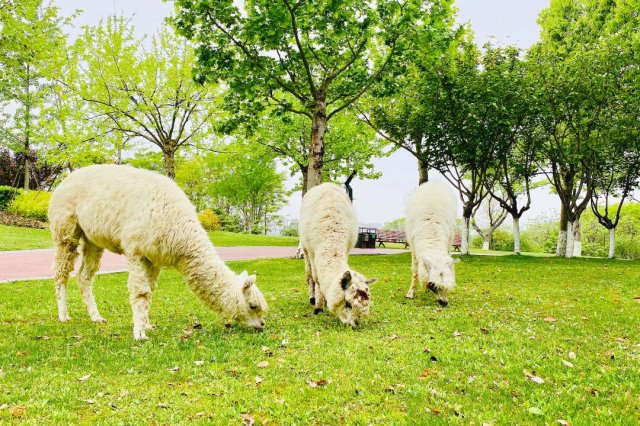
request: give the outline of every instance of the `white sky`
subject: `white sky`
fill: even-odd
[[[479,46],[488,41],[501,44],[514,44],[526,49],[539,38],[539,28],[536,22],[539,12],[549,5],[549,0],[456,0],[459,11],[458,22],[470,22]],[[382,172],[382,177],[374,181],[363,181],[356,179],[352,182],[354,193],[354,202],[361,224],[380,224],[403,216],[405,200],[410,192],[417,186],[418,172],[415,159],[404,151],[398,151],[389,157],[375,161],[376,169]],[[67,16],[77,9],[83,11],[75,21],[77,27],[96,24],[100,19],[115,13],[131,17],[138,35],[151,34],[156,32],[164,19],[172,12],[172,4],[154,0],[55,0],[55,4],[60,6],[62,16]],[[533,192],[532,208],[523,217],[522,222],[525,226],[530,220],[540,216],[555,216],[559,209],[559,202],[556,196],[551,194],[548,188],[541,188]],[[294,218],[298,216],[300,204],[300,193],[294,193],[290,198],[289,204],[281,210],[281,214]],[[429,179],[443,179],[436,174],[432,174]],[[78,29],[69,31],[75,33]]]

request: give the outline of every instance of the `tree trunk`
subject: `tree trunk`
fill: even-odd
[[[166,175],[171,179],[175,180],[175,165],[174,161],[175,157],[175,151],[172,147],[168,147],[163,150],[164,163]]]
[[[516,255],[520,255],[521,253],[520,234],[519,217],[514,216],[512,221],[513,227],[514,249],[514,254]]]
[[[566,239],[565,258],[572,258],[573,256],[574,244],[574,234],[573,230],[574,226],[574,222],[569,221],[567,222]]]
[[[28,192],[30,183],[30,163],[29,159],[30,149],[30,138],[31,122],[30,109],[31,105],[30,88],[30,65],[27,64],[26,72],[27,72],[25,81],[26,85],[26,101],[24,105],[25,109],[24,148],[24,190]]]
[[[561,205],[560,220],[560,228],[557,242],[556,255],[558,257],[564,257],[566,252],[567,236],[567,228],[568,224],[567,217],[567,213],[565,207]]]
[[[609,228],[609,249],[608,258],[613,259],[615,256],[615,228],[611,228],[610,230]]]
[[[28,191],[29,190],[30,180],[30,164],[28,156],[29,156],[28,152],[29,146],[28,148],[28,143],[25,143],[25,148],[24,169],[24,191]]]
[[[304,197],[307,191],[308,187],[308,166],[304,167],[301,166],[302,178],[302,197]]]
[[[581,231],[581,224],[579,219],[577,219],[574,223],[573,229],[574,241],[573,256],[576,257],[581,257],[582,255]]]
[[[307,186],[307,190],[319,185],[322,181],[322,177],[324,150],[324,136],[327,128],[326,99],[322,95],[316,102],[312,119],[311,142],[309,153],[308,171]]]
[[[491,237],[490,235],[488,236],[484,236],[483,239],[483,247],[482,245],[483,250],[490,250]]]
[[[418,159],[419,182],[419,185],[424,184],[422,183],[428,182],[428,171],[429,173],[428,163],[423,161],[423,160]]]
[[[470,216],[463,215],[463,221],[461,233],[461,254],[465,255],[469,254],[469,234]]]

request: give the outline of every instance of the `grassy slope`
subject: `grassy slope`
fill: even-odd
[[[50,233],[48,229],[37,229],[0,225],[0,251],[21,250],[53,247]],[[297,245],[297,238],[291,237],[239,234],[219,231],[221,232],[210,232],[209,234],[215,245],[220,246],[293,246]]]
[[[458,264],[458,287],[447,309],[439,309],[432,296],[421,292],[413,302],[402,298],[409,281],[409,254],[402,255],[353,257],[352,266],[380,279],[373,289],[375,303],[371,317],[359,331],[345,328],[327,314],[313,316],[307,301],[302,262],[289,259],[231,263],[232,269],[258,272],[260,284],[271,306],[267,329],[260,334],[237,326],[226,331],[217,317],[201,305],[174,271],[164,271],[152,307],[152,320],[158,327],[146,343],[133,342],[124,274],[98,276],[95,296],[108,325],[95,325],[89,321],[74,285],[70,292],[71,324],[58,324],[51,281],[4,284],[0,301],[0,405],[7,404],[9,409],[0,410],[0,422],[10,419],[10,408],[20,405],[27,407],[23,418],[32,423],[183,423],[194,421],[217,424],[240,423],[243,413],[253,414],[258,425],[264,417],[272,424],[418,424],[481,423],[504,424],[552,423],[563,418],[574,424],[629,424],[640,422],[640,306],[633,298],[640,295],[640,262],[473,256]],[[187,336],[182,333],[198,319],[204,327]],[[524,369],[546,380],[538,385],[522,374]],[[328,379],[329,385],[313,388],[306,382]],[[574,369],[561,364],[575,351]],[[267,368],[257,368],[258,361],[269,361]],[[557,322],[543,320],[552,315]],[[256,386],[256,375],[264,381]],[[77,380],[91,373],[89,380]]]

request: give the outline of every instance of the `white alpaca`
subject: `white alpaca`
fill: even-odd
[[[49,218],[56,251],[53,268],[60,321],[69,321],[66,297],[66,286],[80,248],[82,262],[78,275],[78,283],[90,317],[95,322],[105,322],[98,311],[92,291],[93,278],[99,267],[100,259],[105,248],[128,258],[128,285],[133,313],[133,334],[135,339],[146,339],[145,331],[153,328],[149,322],[149,307],[161,267],[176,267],[185,277],[189,286],[209,307],[223,316],[228,325],[233,319],[255,328],[263,328],[267,305],[263,296],[255,284],[255,275],[248,276],[246,272],[238,275],[231,271],[218,256],[196,215],[195,209],[180,188],[170,179],[153,172],[117,165],[98,165],[80,169],[70,174],[53,193],[49,208]]]
[[[406,297],[411,299],[415,297],[415,290],[419,283],[437,294],[439,304],[445,307],[448,303],[448,292],[452,290],[455,284],[454,260],[448,253],[454,238],[456,217],[456,201],[455,194],[446,184],[435,181],[422,184],[410,195],[407,206],[405,230],[412,254],[412,282]]]
[[[325,183],[308,190],[302,201],[299,225],[299,235],[304,254],[306,277],[309,288],[310,303],[316,307],[314,313],[320,313],[326,304],[330,312],[338,316],[343,323],[356,327],[362,318],[369,314],[370,296],[369,286],[375,279],[367,280],[364,276],[350,268],[347,261],[350,250],[355,244],[357,236],[357,221],[355,211],[344,190],[334,184]]]

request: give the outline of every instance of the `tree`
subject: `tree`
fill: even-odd
[[[249,233],[267,232],[276,212],[281,208],[285,201],[287,193],[284,187],[284,175],[277,171],[273,153],[263,147],[261,150],[249,141],[238,139],[225,147],[227,153],[209,154],[207,161],[212,179],[209,188],[209,192],[213,197],[218,199],[218,207],[226,206],[228,212],[234,210],[238,212],[242,219],[242,230]]]
[[[25,191],[30,188],[31,168],[31,152],[34,147],[47,141],[46,134],[42,130],[42,113],[50,93],[45,88],[52,84],[52,78],[62,59],[66,46],[66,37],[62,29],[70,20],[58,16],[58,8],[51,2],[46,3],[42,0],[25,0],[17,1],[9,0],[0,10],[0,86],[1,101],[13,103],[16,108],[13,114],[13,142],[9,148],[23,154],[23,183]]]
[[[361,179],[374,179],[379,177],[380,173],[374,171],[373,159],[387,155],[386,142],[375,138],[372,130],[351,114],[343,114],[338,116],[328,124],[325,139],[324,166],[324,175],[327,180],[334,181],[346,179],[355,169]],[[263,119],[251,137],[255,142],[271,149],[290,169],[291,175],[300,174],[300,186],[303,197],[307,190],[309,163],[309,152],[308,135],[310,131],[310,122],[302,117],[294,115],[287,115],[281,118]]]
[[[520,50],[514,47],[497,48],[487,44],[483,58],[483,73],[488,89],[485,102],[495,107],[483,119],[494,122],[496,130],[495,137],[495,165],[490,169],[488,181],[492,182],[494,186],[487,186],[487,190],[492,198],[498,201],[501,208],[511,215],[513,224],[514,250],[515,255],[520,255],[520,218],[531,206],[532,179],[537,173],[538,150],[535,111],[537,104],[527,73],[526,64],[522,58]],[[522,205],[518,199],[525,196],[525,201]]]
[[[541,127],[546,134],[543,146],[548,165],[544,170],[559,196],[562,206],[557,255],[573,256],[574,244],[573,224],[578,222],[582,213],[589,204],[595,180],[593,175],[595,168],[588,162],[595,157],[591,153],[603,148],[601,131],[610,115],[610,106],[615,100],[615,82],[617,71],[611,69],[611,62],[602,59],[599,51],[601,44],[615,34],[637,41],[637,3],[634,16],[632,1],[624,0],[617,2],[606,0],[554,0],[549,8],[540,15],[539,22],[542,28],[541,41],[530,51],[536,86],[540,87],[539,96],[540,104],[544,106],[540,114]],[[611,46],[616,49],[622,46],[620,42]]]
[[[269,104],[278,110],[300,114],[310,120],[310,134],[307,189],[321,183],[325,146],[324,137],[329,121],[350,106],[386,73],[393,71],[396,60],[406,48],[412,32],[430,23],[428,17],[433,4],[423,0],[380,0],[374,3],[357,0],[334,1],[246,0],[239,5],[231,0],[177,0],[174,23],[184,35],[198,43],[198,62],[195,72],[197,80],[215,82],[221,79],[229,85],[230,91],[226,104],[242,120],[256,118]]]
[[[500,206],[500,205],[494,198],[485,198],[484,203],[481,203],[475,210],[472,217],[471,223],[473,227],[483,240],[483,244],[482,248],[488,251],[491,247],[492,236],[495,230],[500,227],[508,215],[508,212]],[[482,206],[486,207],[483,212],[485,217],[483,220],[484,224],[479,224],[478,221],[481,211]]]
[[[85,27],[84,32],[75,45],[77,73],[69,85],[75,87],[83,100],[92,104],[95,115],[108,118],[110,131],[120,132],[128,138],[139,138],[156,146],[162,152],[165,172],[171,178],[175,178],[175,157],[177,152],[186,146],[210,146],[215,116],[218,112],[217,101],[219,97],[216,87],[202,85],[193,81],[191,72],[194,62],[194,53],[190,45],[175,35],[169,28],[165,27],[152,40],[152,47],[145,50],[139,40],[134,39],[132,26],[126,19],[111,16],[94,27]]]
[[[437,4],[437,12],[433,11],[428,17],[432,22],[414,35],[414,41],[409,49],[398,62],[403,72],[388,76],[375,86],[369,95],[357,103],[360,118],[375,130],[378,136],[387,141],[396,149],[404,149],[416,158],[418,169],[418,185],[428,181],[428,172],[441,163],[444,155],[441,142],[444,137],[442,119],[448,112],[448,108],[445,90],[446,80],[455,52],[466,43],[473,43],[471,34],[466,27],[454,28],[455,14],[452,2],[444,1]]]

